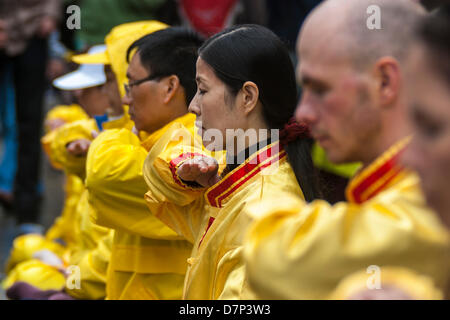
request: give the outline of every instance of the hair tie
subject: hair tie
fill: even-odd
[[[286,145],[298,139],[308,138],[312,137],[310,136],[309,127],[304,123],[298,123],[295,119],[293,116],[285,125],[283,129],[280,130],[280,141],[282,145]]]

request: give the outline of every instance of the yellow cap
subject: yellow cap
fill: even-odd
[[[169,27],[169,26],[161,22],[154,20],[149,21],[141,21],[122,24],[117,26],[112,29],[105,38],[105,43],[107,47],[106,51],[103,53],[89,54],[83,54],[71,57],[73,61],[79,64],[110,64],[112,69],[116,76],[121,94],[122,97],[124,94],[123,84],[126,79],[126,72],[128,65],[126,58],[126,54],[129,47],[133,42],[146,35]]]
[[[78,64],[110,64],[109,58],[108,57],[106,52],[107,51],[99,53],[93,54],[86,53],[72,56],[72,61]]]
[[[31,259],[34,253],[40,250],[46,249],[51,251],[61,256],[65,249],[63,246],[53,241],[48,240],[42,236],[38,234],[27,234],[15,238],[6,267],[6,273],[13,269],[18,263]]]
[[[33,259],[24,261],[17,265],[7,276],[2,283],[3,290],[8,290],[16,281],[25,282],[41,290],[61,290],[65,287],[66,281],[65,276],[57,268],[48,265],[36,259]]]

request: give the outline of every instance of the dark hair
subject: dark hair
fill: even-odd
[[[259,99],[263,108],[263,116],[270,129],[282,129],[294,114],[297,102],[297,90],[294,69],[285,45],[271,30],[259,25],[244,24],[231,27],[209,38],[199,49],[199,55],[206,63],[210,65],[219,79],[224,82],[231,94],[236,95],[246,81],[253,81],[259,88]],[[317,198],[320,194],[314,168],[311,157],[311,142],[307,139],[298,139],[285,146],[289,161],[294,171],[307,202]]]
[[[196,33],[189,29],[181,27],[170,27],[147,35],[135,41],[127,50],[127,61],[129,62],[131,52],[134,48],[138,48],[136,53],[139,53],[142,64],[146,70],[159,77],[174,75],[178,76],[181,86],[185,89],[186,103],[188,105],[194,96],[196,91],[196,84],[195,80],[196,70],[196,61],[198,56],[197,52],[204,40]]]
[[[419,25],[419,35],[420,39],[425,45],[427,52],[432,55],[430,60],[432,65],[435,66],[436,72],[440,74],[450,83],[450,5],[446,4],[427,15]]]

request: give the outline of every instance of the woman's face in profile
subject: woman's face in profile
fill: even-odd
[[[202,137],[206,149],[218,151],[226,149],[226,135],[227,129],[236,129],[241,127],[242,118],[238,113],[238,108],[235,108],[235,98],[229,92],[225,84],[216,76],[212,67],[199,56],[196,66],[196,73],[197,91],[189,106],[189,111],[197,115],[196,124],[199,133]]]

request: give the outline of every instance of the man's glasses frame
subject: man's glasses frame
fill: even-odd
[[[148,77],[134,81],[130,83],[124,83],[124,87],[126,95],[129,96],[130,94],[131,89],[133,86],[137,86],[145,82],[155,80],[159,80],[164,76],[158,75],[149,75]]]

